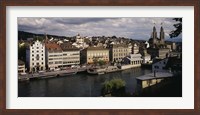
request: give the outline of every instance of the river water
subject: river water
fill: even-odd
[[[113,78],[120,78],[126,81],[126,92],[131,93],[131,94],[135,92],[137,90],[136,87],[137,86],[136,77],[146,74],[150,73],[152,71],[151,70],[139,68],[133,68],[131,69],[125,70],[123,71],[110,73],[102,75],[90,75],[86,73],[79,73],[75,75],[72,75],[55,78],[50,78],[38,80],[32,80],[25,82],[18,82],[18,96],[21,97],[97,97],[101,96],[101,91],[102,85],[106,80],[110,80]]]

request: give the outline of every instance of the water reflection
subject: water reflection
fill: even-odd
[[[19,82],[18,85],[19,90],[18,91],[18,96],[21,97],[97,97],[101,96],[101,93],[102,83],[107,80],[110,80],[115,77],[120,78],[126,81],[126,92],[133,93],[136,91],[136,81],[135,77],[137,77],[151,72],[151,70],[148,70],[140,68],[132,68],[134,69],[125,70],[120,72],[110,73],[102,75],[89,75],[85,73],[81,73],[74,75],[56,78],[52,78],[39,80],[32,80],[28,82]]]

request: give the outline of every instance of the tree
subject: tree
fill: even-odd
[[[119,78],[115,78],[109,81],[106,81],[103,83],[102,94],[104,96],[107,94],[111,94],[111,96],[122,96],[126,95],[125,90],[125,83],[126,85],[125,81]]]
[[[176,29],[171,31],[169,35],[170,35],[170,38],[176,37],[180,35],[182,32],[182,18],[174,18],[172,19],[176,21],[179,22],[173,25]]]
[[[103,60],[99,60],[98,63],[100,66],[105,65],[107,63]]]

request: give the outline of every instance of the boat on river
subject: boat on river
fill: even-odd
[[[86,69],[88,70],[86,71],[90,74],[99,75],[107,73],[106,72],[106,68],[93,67],[93,68]]]
[[[116,66],[108,66],[106,69],[106,73],[117,72],[115,71],[120,71],[122,69],[120,69]]]

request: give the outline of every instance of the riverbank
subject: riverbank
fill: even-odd
[[[118,78],[123,79],[126,83],[126,92],[133,94],[137,89],[137,84],[136,77],[141,76],[145,74],[148,74],[152,71],[148,69],[143,69],[139,67],[138,68],[134,68],[122,71],[114,72],[101,75],[92,75],[85,73],[79,73],[72,75],[61,77],[52,78],[46,79],[32,80],[25,82],[18,82],[18,96],[21,97],[100,97],[101,95],[102,84],[107,80],[110,80],[114,78]]]

